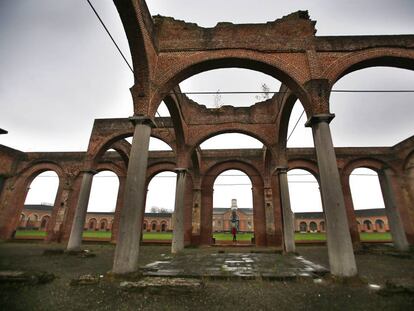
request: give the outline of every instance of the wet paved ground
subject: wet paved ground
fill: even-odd
[[[29,285],[0,283],[0,310],[46,310],[61,311],[77,310],[116,310],[185,311],[194,310],[201,311],[246,310],[280,310],[284,311],[301,310],[335,311],[350,310],[414,310],[414,293],[396,288],[383,294],[369,285],[377,285],[382,288],[395,279],[400,279],[400,284],[414,281],[414,256],[396,257],[391,253],[374,251],[358,252],[356,256],[359,272],[362,282],[352,283],[341,283],[326,277],[314,279],[308,277],[289,280],[285,278],[273,281],[258,277],[243,279],[237,276],[225,277],[197,278],[204,285],[200,290],[177,293],[163,290],[159,293],[151,293],[144,291],[127,290],[121,286],[120,281],[105,277],[106,272],[110,271],[113,262],[114,246],[108,244],[84,245],[97,256],[84,258],[79,256],[59,255],[44,255],[44,250],[63,249],[65,245],[58,245],[39,243],[0,243],[0,270],[7,270],[37,272],[46,271],[54,274],[56,278],[47,284]],[[215,267],[222,267],[223,272],[229,267],[238,266],[251,268],[252,273],[264,273],[266,269],[272,269],[276,266],[277,271],[296,271],[298,276],[301,267],[305,270],[313,265],[294,257],[286,261],[287,257],[276,253],[277,249],[250,247],[202,248],[186,248],[182,255],[170,256],[171,246],[142,246],[138,263],[143,267],[156,261],[173,262],[165,267],[177,269],[179,262],[183,271],[191,271],[204,257],[215,262]],[[327,249],[323,246],[301,246],[296,248],[300,255],[314,263],[327,267],[328,263]],[[71,281],[89,273],[100,280],[97,284],[73,286]],[[165,268],[161,263],[148,270],[156,269]],[[151,281],[163,279],[158,277],[150,277]],[[248,255],[246,260],[240,260],[244,255]],[[174,280],[168,276],[168,281]],[[267,262],[267,258],[274,262]]]
[[[257,279],[257,278],[275,280],[293,279],[299,277],[304,277],[315,278],[325,274],[329,271],[324,267],[307,260],[301,256],[289,255],[283,255],[276,253],[199,253],[197,254],[185,254],[172,257],[164,255],[164,260],[153,262],[142,267],[145,276],[195,277],[212,278],[234,278]]]

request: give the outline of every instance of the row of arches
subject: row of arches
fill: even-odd
[[[47,215],[40,217],[36,214],[30,214],[26,215],[25,213],[21,213],[20,220],[18,225],[18,229],[25,229],[46,230],[48,224],[50,219],[50,215]]]
[[[249,177],[245,173],[247,169],[248,165],[243,165],[240,163],[232,167],[234,168],[238,167],[243,169],[243,171],[228,171],[228,164],[223,164],[221,169],[220,166],[215,168],[215,173],[213,174],[208,173],[208,177],[203,184],[204,189],[212,188],[211,187],[215,188],[214,184],[218,181],[220,184],[220,174],[226,174],[226,172],[230,172],[230,176],[226,176],[227,178],[231,177],[236,179],[240,179],[243,175],[250,181]],[[110,226],[106,221],[102,222],[98,222],[95,220],[91,220],[85,228],[92,230],[112,230],[112,223]],[[247,173],[253,176],[255,182],[254,184],[250,183],[243,184],[243,188],[252,188],[263,187],[263,181],[260,182],[260,173],[251,169]],[[208,209],[205,209],[201,216],[202,219],[207,219],[204,224],[208,226],[208,227],[212,227],[212,215],[210,218],[207,213]],[[314,179],[310,184],[313,188],[317,187],[318,183],[318,175],[315,176],[310,174],[309,172],[316,173],[308,169],[305,173],[309,175],[306,176]],[[250,199],[242,199],[238,202],[249,202],[246,207],[254,206],[253,198],[250,194]],[[169,173],[170,186],[175,184],[175,173]],[[301,210],[296,209],[297,204],[298,205],[302,203],[296,203],[292,199],[292,208],[295,213]],[[298,171],[293,168],[290,172],[296,177],[295,175],[299,174],[303,171]],[[116,201],[117,193],[112,206],[112,210],[113,212],[116,206]],[[213,197],[213,204],[210,209],[214,206],[217,207],[221,205],[214,202],[214,195]],[[319,190],[317,190],[317,194],[314,190],[313,195],[320,198]],[[158,175],[155,171],[151,177],[150,175],[151,180]],[[260,195],[256,195],[256,201],[260,201]],[[305,200],[309,201],[309,197],[301,195]],[[153,193],[157,196],[157,190],[154,189]],[[108,171],[104,171],[100,174],[108,174]],[[206,236],[211,236],[212,234],[206,232]],[[48,222],[43,222],[44,228]],[[227,202],[231,202],[229,198],[226,198]],[[115,193],[119,190],[117,189],[113,189]],[[243,191],[243,193],[248,193],[251,191]],[[151,181],[148,188],[151,189]],[[107,180],[105,176],[102,180]],[[320,208],[322,208],[322,204],[320,202]],[[256,210],[256,217],[258,217],[257,212]],[[98,173],[95,177],[99,177]],[[108,192],[107,188],[104,192]],[[49,174],[49,171],[44,173]],[[231,176],[232,173],[236,176]],[[296,182],[293,179],[292,183]],[[207,190],[205,190],[205,192],[210,192]],[[224,202],[225,205],[229,203]],[[162,175],[164,173],[158,173]],[[219,187],[216,191],[219,191]],[[227,190],[222,189],[226,192]],[[256,223],[258,221],[256,218]],[[211,224],[206,224],[208,222]],[[352,173],[349,175],[352,176]],[[93,189],[90,191],[93,192]],[[151,190],[148,192],[151,193]],[[301,191],[303,192],[303,188]],[[260,216],[260,210],[259,213]]]

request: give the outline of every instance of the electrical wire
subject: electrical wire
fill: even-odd
[[[134,73],[134,72],[131,66],[124,55],[114,39],[108,29],[99,15],[90,1],[91,0],[86,0],[93,11],[108,35],[117,49],[123,59],[129,68],[132,73]]]
[[[287,143],[294,132],[297,126],[305,111],[306,110],[303,110],[295,124],[293,128],[286,141]]]

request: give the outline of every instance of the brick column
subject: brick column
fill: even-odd
[[[203,245],[210,245],[212,242],[212,225],[213,203],[213,191],[212,187],[211,189],[201,189],[201,216],[200,239],[200,243]]]
[[[359,248],[361,243],[358,228],[353,202],[350,186],[349,181],[349,175],[343,175],[342,178],[342,191],[343,191],[345,207],[348,221],[349,229],[351,237],[352,243],[355,249]]]
[[[392,178],[393,173],[391,169],[385,168],[380,170],[378,174],[381,188],[385,205],[385,211],[387,216],[390,229],[394,245],[396,249],[403,251],[409,250],[409,245],[404,229],[400,214],[398,210],[396,197],[394,192],[392,188]]]
[[[255,244],[258,246],[266,246],[266,221],[264,201],[264,194],[263,187],[253,186],[252,190],[253,198],[253,212],[254,230]]]
[[[72,182],[68,179],[59,184],[59,185],[50,220],[47,226],[47,233],[46,242],[61,242],[63,238],[64,232],[64,224],[65,218],[67,211],[67,202],[69,197],[72,190]]]

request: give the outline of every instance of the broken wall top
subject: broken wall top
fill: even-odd
[[[154,28],[159,52],[167,52],[185,50],[202,50],[232,48],[241,48],[261,50],[290,49],[303,49],[312,42],[316,31],[315,26],[316,22],[310,19],[307,11],[298,11],[275,21],[262,24],[248,24],[218,23],[214,28],[203,28],[194,23],[187,23],[170,17],[154,16]],[[289,37],[289,41],[285,40]]]

